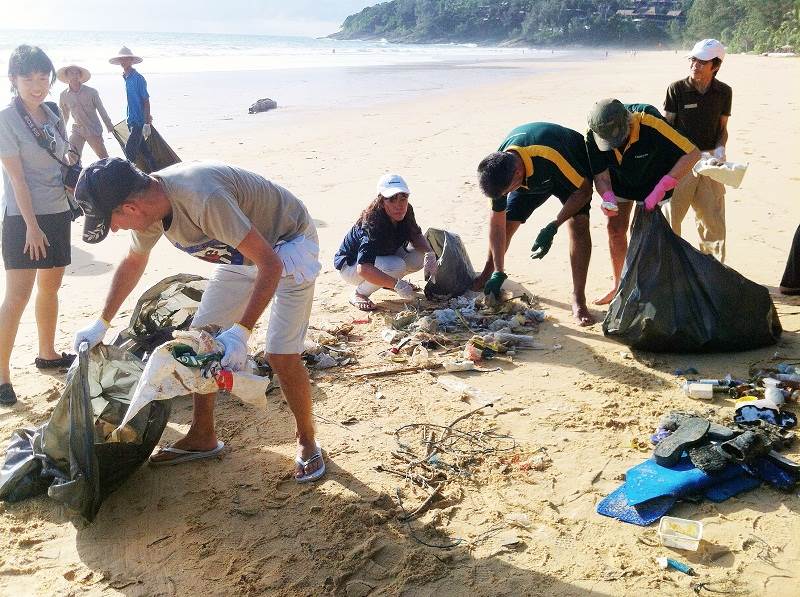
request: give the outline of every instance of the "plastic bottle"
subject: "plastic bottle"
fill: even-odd
[[[772,378],[764,378],[765,395],[764,393],[765,399],[772,401],[777,407],[785,403],[785,397],[782,389],[779,387],[780,381]]]
[[[683,385],[683,389],[686,395],[692,398],[707,400],[712,400],[715,392],[727,392],[728,388],[725,386],[716,385],[711,383],[693,382],[685,382]]]

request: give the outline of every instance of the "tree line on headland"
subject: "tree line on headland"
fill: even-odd
[[[467,43],[544,46],[625,46],[632,47],[684,45],[690,41],[710,37],[718,38],[733,51],[751,51],[800,50],[800,0],[394,0],[366,8],[344,20],[341,31],[330,36],[339,39],[385,39],[392,42],[421,43]]]

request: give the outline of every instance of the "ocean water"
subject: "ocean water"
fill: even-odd
[[[158,33],[0,30],[0,69],[7,73],[7,60],[13,48],[22,43],[36,44],[45,50],[57,66],[77,61],[97,74],[117,72],[117,67],[108,63],[108,58],[115,55],[123,44],[147,60],[150,73],[176,73],[317,68],[333,68],[442,62],[452,60],[492,59],[522,55],[522,48],[479,47],[474,44],[438,45],[393,44],[383,41],[343,41],[321,38],[183,33]]]
[[[172,142],[182,142],[206,134],[235,134],[239,127],[248,126],[257,118],[278,119],[296,117],[298,111],[367,107],[422,95],[450,92],[477,85],[490,85],[534,72],[538,61],[569,59],[571,52],[520,48],[481,47],[473,45],[424,45],[392,44],[380,41],[345,41],[296,37],[209,34],[0,30],[0,71],[7,72],[9,55],[19,43],[42,46],[57,68],[74,62],[91,70],[89,85],[97,89],[114,123],[125,119],[126,101],[120,67],[107,62],[125,44],[145,60],[135,67],[147,78],[154,124]],[[279,110],[255,116],[246,114],[248,106],[264,96],[277,100]],[[11,97],[9,86],[0,84],[0,105],[5,105]],[[56,81],[50,96],[55,102],[65,85]]]

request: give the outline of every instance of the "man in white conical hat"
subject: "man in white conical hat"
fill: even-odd
[[[110,64],[120,65],[123,70],[123,77],[125,81],[127,98],[127,124],[130,134],[125,147],[125,155],[128,160],[135,162],[140,150],[148,167],[148,171],[154,171],[156,167],[153,156],[144,140],[149,136],[150,126],[152,119],[146,79],[132,66],[143,61],[141,57],[136,55],[124,45],[119,51],[117,55],[109,59]]]
[[[60,93],[59,104],[65,125],[71,116],[73,121],[69,142],[80,157],[87,142],[99,159],[108,157],[108,153],[104,144],[101,120],[110,134],[113,129],[113,124],[99,97],[97,90],[84,84],[90,79],[91,75],[87,68],[72,64],[61,68],[56,73],[59,80],[69,86]]]

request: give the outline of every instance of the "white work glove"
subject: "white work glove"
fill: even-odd
[[[435,283],[436,275],[438,271],[438,261],[435,252],[427,252],[424,256],[424,263],[423,270],[424,276],[426,280],[430,279],[431,281]]]
[[[224,346],[224,354],[221,360],[221,365],[226,368],[232,371],[240,371],[245,365],[248,354],[248,350],[247,343],[250,336],[251,332],[239,323],[237,323],[219,334],[215,339]]]
[[[398,279],[394,287],[394,291],[402,298],[406,300],[412,300],[417,296],[410,283],[402,279]]]
[[[713,153],[713,157],[723,164],[726,160],[726,153],[724,144],[716,147]]]
[[[144,124],[142,130],[142,135],[145,140],[148,139],[151,134],[151,125],[149,124]]]
[[[78,331],[75,335],[73,345],[74,352],[78,353],[80,345],[84,340],[89,343],[89,349],[101,343],[106,333],[111,325],[100,317],[90,325]]]
[[[282,262],[285,276],[292,275],[298,284],[315,279],[322,267],[317,257],[319,249],[315,243],[303,236],[299,236],[291,241],[280,243],[274,249]]]

